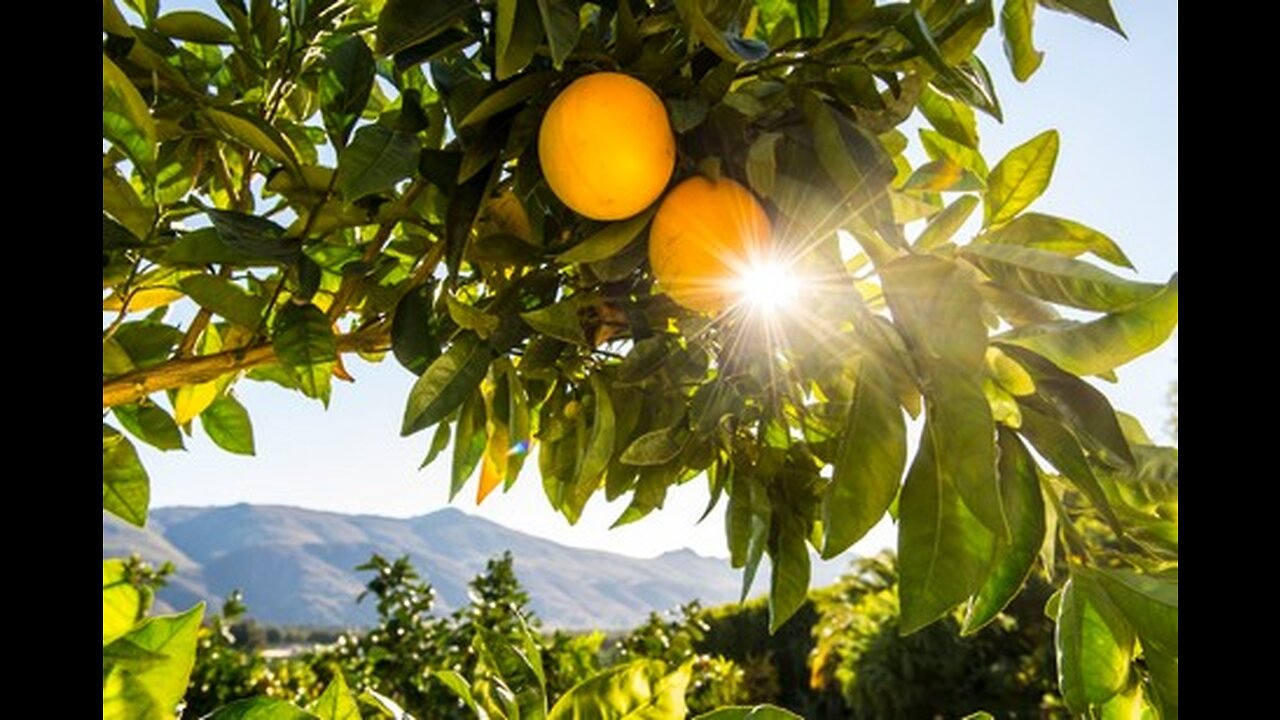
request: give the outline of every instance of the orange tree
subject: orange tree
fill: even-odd
[[[136,525],[146,521],[149,482],[132,442],[173,450],[196,424],[226,451],[253,453],[252,425],[234,390],[239,381],[272,382],[326,402],[347,353],[393,358],[419,378],[405,404],[403,434],[432,430],[426,461],[449,452],[455,494],[480,468],[479,495],[513,483],[532,454],[549,502],[573,523],[593,494],[631,498],[618,523],[636,522],[661,505],[669,486],[705,477],[712,509],[724,506],[731,559],[749,589],[763,555],[771,558],[770,615],[776,629],[806,598],[810,547],[836,557],[890,512],[899,522],[901,629],[907,634],[958,611],[968,633],[993,620],[1038,565],[1062,588],[1054,598],[1061,692],[1074,712],[1141,704],[1177,716],[1177,454],[1155,445],[1082,376],[1102,376],[1162,343],[1177,325],[1178,284],[1124,280],[1079,256],[1128,267],[1127,257],[1109,237],[1074,221],[1026,210],[1048,185],[1059,149],[1050,129],[990,165],[980,152],[974,111],[1001,118],[1002,109],[976,45],[997,24],[1016,78],[1026,80],[1041,62],[1031,34],[1034,12],[1067,11],[1120,33],[1109,0],[924,0],[878,6],[870,0],[602,0],[252,0],[217,0],[221,18],[192,11],[162,12],[154,0],[103,1],[103,507]],[[551,101],[576,78],[603,71],[626,74],[650,87],[665,105],[677,147],[670,187],[696,174],[748,188],[768,215],[775,266],[764,284],[799,279],[789,304],[757,302],[751,290],[714,316],[680,306],[653,285],[647,230],[661,200],[631,217],[604,222],[578,216],[551,191],[538,158],[540,122]],[[104,565],[104,692],[172,707],[182,663],[163,674],[153,655],[181,656],[191,617],[137,621],[146,598],[123,596],[120,568]],[[928,124],[913,139],[898,128],[917,110]],[[921,423],[920,440],[909,461],[907,415]],[[917,140],[929,160],[913,168],[903,152]],[[609,127],[621,141],[635,128]]]

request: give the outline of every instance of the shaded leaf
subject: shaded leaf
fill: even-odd
[[[272,346],[281,365],[290,373],[299,388],[306,396],[321,399],[327,406],[330,390],[330,382],[337,355],[336,343],[331,326],[323,311],[312,304],[301,305],[289,302],[277,312],[272,329]]]
[[[940,471],[938,450],[935,446],[936,433],[930,432],[927,421],[917,454],[908,473],[898,504],[899,524],[898,546],[899,552],[901,618],[898,631],[903,635],[910,634],[932,623],[975,593],[984,585],[990,569],[994,550],[995,536],[968,508],[948,475]]]
[[[1144,650],[1152,649],[1176,659],[1179,654],[1179,590],[1177,580],[1167,580],[1121,568],[1098,567],[1090,571],[1111,600],[1121,611],[1142,640]]]
[[[793,511],[774,515],[775,526],[768,547],[771,564],[770,590],[768,603],[770,634],[775,633],[806,602],[811,572],[809,552],[806,540],[808,533],[805,521]]]
[[[226,394],[213,401],[200,415],[201,425],[212,441],[221,448],[232,453],[251,456],[255,454],[254,440],[252,426],[248,412],[231,394]]]
[[[463,402],[457,422],[454,427],[454,443],[451,470],[450,501],[462,489],[473,474],[484,455],[487,440],[484,398],[479,392],[473,389]],[[439,428],[448,428],[447,424],[441,423]]]
[[[803,720],[801,716],[779,707],[767,704],[752,706],[727,706],[696,716],[693,720]]]
[[[841,553],[863,536],[880,520],[898,493],[906,460],[906,434],[904,420],[896,399],[888,389],[888,382],[873,361],[865,359],[858,364],[858,374],[850,407],[839,433],[832,477],[824,492],[822,502],[823,558],[831,558]]]
[[[417,134],[392,130],[380,124],[371,124],[358,129],[349,145],[339,154],[337,188],[350,202],[368,195],[392,192],[399,181],[412,176],[416,171],[419,160],[420,145]]]
[[[684,440],[682,429],[678,425],[647,432],[636,438],[623,452],[620,458],[621,462],[628,465],[645,466],[663,465],[674,459],[683,448]]]
[[[609,258],[620,252],[643,232],[656,210],[656,204],[648,209],[628,219],[607,224],[585,239],[557,256],[558,261],[564,263],[589,263]]]
[[[486,339],[498,328],[500,319],[477,307],[462,302],[451,294],[446,293],[445,298],[450,318],[461,328],[474,331],[482,339]]]
[[[167,13],[156,18],[152,27],[157,32],[166,36],[195,43],[214,44],[231,44],[235,38],[235,32],[222,22],[202,12],[187,10],[180,10]]]
[[[440,353],[440,344],[434,332],[433,284],[427,283],[406,293],[397,304],[392,320],[391,329],[392,350],[398,362],[415,375],[420,375]]]
[[[580,21],[579,17],[580,5],[579,0],[536,0],[553,65],[557,70],[561,69],[565,60],[578,42],[580,31]]]
[[[257,216],[231,211],[208,208],[204,211],[209,218],[219,240],[236,254],[245,257],[287,264],[294,264],[301,255],[301,241],[286,237],[285,229],[271,221]]]
[[[184,449],[181,433],[173,418],[162,408],[148,399],[137,404],[117,406],[112,409],[113,413],[126,430],[139,439],[161,450]]]
[[[539,309],[520,313],[520,317],[533,329],[548,336],[585,346],[589,344],[584,332],[579,314],[579,302],[575,296]]]
[[[1009,539],[997,535],[994,564],[986,582],[967,608],[962,634],[972,634],[993,620],[1019,592],[1030,574],[1044,541],[1046,530],[1044,503],[1034,460],[1015,434],[1004,428],[998,428],[1000,498],[1003,504],[1010,531]]]
[[[534,0],[498,0],[494,27],[496,64],[495,79],[502,81],[520,72],[531,60],[539,43],[543,36],[538,7]]]
[[[1126,38],[1127,36],[1120,25],[1111,4],[1111,0],[1040,0],[1040,4],[1049,9],[1074,15],[1101,25]]]
[[[1123,534],[1119,521],[1087,460],[1078,440],[1070,430],[1052,418],[1032,407],[1021,405],[1022,424],[1019,431],[1043,457],[1065,477],[1083,492],[1119,534]]]
[[[401,434],[406,436],[436,424],[460,405],[463,401],[479,384],[487,372],[492,356],[492,350],[473,333],[468,332],[460,334],[447,351],[433,362],[420,377],[410,392],[405,411]]]
[[[376,45],[379,55],[390,55],[427,41],[446,30],[455,22],[477,7],[473,0],[387,0],[378,17],[376,32]]]
[[[206,108],[204,113],[211,123],[229,139],[285,165],[294,173],[299,173],[299,163],[293,146],[279,131],[259,117],[235,108]]]
[[[474,125],[502,112],[526,102],[532,97],[546,88],[555,74],[548,72],[534,72],[525,75],[504,86],[496,89],[487,95],[470,110],[458,123],[459,128]]]
[[[200,720],[317,720],[317,716],[281,699],[259,696],[233,702],[223,706],[205,716]]]
[[[351,35],[339,43],[327,53],[321,66],[318,84],[319,101],[324,125],[334,145],[340,148],[345,145],[355,124],[366,107],[373,86],[376,67],[373,55],[366,43],[359,35]]]

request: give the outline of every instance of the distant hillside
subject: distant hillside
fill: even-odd
[[[151,562],[173,561],[179,571],[158,599],[170,607],[185,607],[200,599],[218,603],[231,589],[242,589],[252,617],[274,624],[344,626],[371,624],[375,613],[369,603],[355,604],[365,579],[353,569],[375,552],[391,558],[407,553],[436,589],[440,610],[445,612],[466,602],[466,583],[484,567],[486,560],[511,549],[517,574],[531,595],[533,610],[551,627],[625,628],[642,621],[649,611],[667,609],[696,598],[709,605],[736,600],[741,576],[723,559],[702,557],[689,550],[673,551],[652,559],[639,559],[601,551],[573,548],[515,531],[490,521],[449,508],[411,519],[331,513],[284,506],[239,504],[234,506],[202,508],[181,507],[153,509],[146,530],[137,529],[103,513],[103,556],[118,556],[136,552]],[[815,584],[830,578],[833,568],[815,568]],[[757,587],[767,587],[767,573],[763,567]]]

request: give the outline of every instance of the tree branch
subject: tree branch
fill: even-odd
[[[241,348],[203,356],[174,359],[157,366],[135,371],[103,382],[103,407],[107,408],[136,402],[154,393],[183,386],[208,382],[228,373],[245,370],[274,362],[276,358],[274,348],[267,342],[250,347]],[[370,328],[336,337],[338,353],[386,350],[389,342],[389,332],[384,326]]]

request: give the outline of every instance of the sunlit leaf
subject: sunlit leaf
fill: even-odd
[[[989,227],[1011,220],[1044,192],[1048,185],[1055,166],[1059,148],[1059,138],[1056,130],[1048,130],[1010,151],[992,170],[987,179],[987,188],[984,198],[984,225]]]

